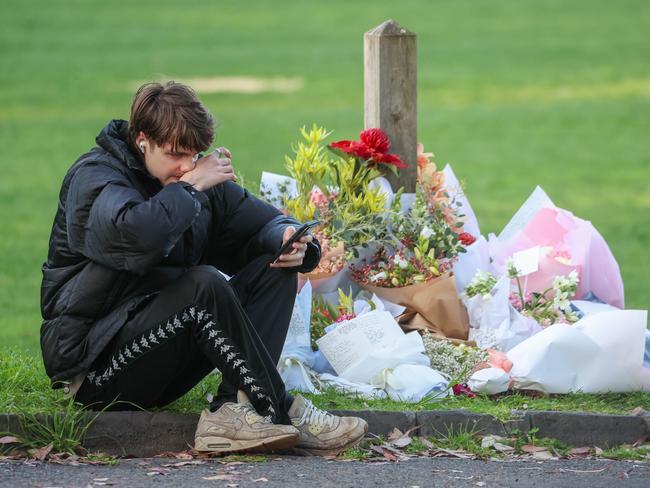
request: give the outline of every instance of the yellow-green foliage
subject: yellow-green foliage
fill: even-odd
[[[300,128],[300,132],[304,140],[299,142],[293,149],[295,157],[285,156],[285,165],[288,172],[296,181],[298,196],[285,202],[286,207],[290,214],[302,221],[313,219],[316,209],[310,199],[310,194],[314,186],[318,186],[327,195],[327,188],[326,183],[328,179],[330,169],[333,163],[324,145],[324,140],[331,134],[326,129],[313,124],[312,129],[308,131],[305,127]]]

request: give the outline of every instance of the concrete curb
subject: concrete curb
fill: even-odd
[[[650,414],[634,416],[548,411],[512,411],[510,419],[504,422],[484,414],[477,414],[462,410],[409,412],[365,410],[361,411],[332,411],[339,415],[352,415],[364,418],[369,424],[369,432],[378,435],[386,435],[395,427],[404,432],[412,429],[412,435],[432,436],[467,430],[483,434],[509,435],[515,429],[525,433],[534,428],[539,429],[535,436],[554,438],[573,446],[597,446],[602,448],[631,443],[644,438],[650,438]],[[192,446],[198,415],[163,412],[106,412],[101,414],[88,430],[85,445],[89,450],[122,456],[148,457],[166,451],[177,452]],[[17,415],[0,414],[0,432],[7,431],[20,435],[20,426]]]

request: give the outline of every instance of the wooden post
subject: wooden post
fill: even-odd
[[[398,177],[387,171],[385,175],[395,190],[403,186],[406,192],[414,192],[417,173],[417,79],[416,35],[401,26],[391,19],[364,34],[364,106],[365,110],[364,123],[365,128],[381,128],[391,140],[391,153],[396,153],[408,164],[408,168],[401,170]]]

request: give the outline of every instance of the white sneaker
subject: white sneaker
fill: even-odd
[[[362,440],[368,429],[367,421],[357,417],[339,417],[315,407],[312,402],[297,394],[288,413],[293,425],[297,428],[300,434],[298,442],[294,448],[295,452],[307,455],[336,455],[342,451],[355,445]]]
[[[202,412],[197,427],[195,438],[195,450],[200,451],[218,452],[265,451],[290,449],[295,446],[299,436],[299,430],[289,425],[273,424],[269,418],[263,417],[257,413],[243,392],[238,391],[238,403],[225,403],[215,412],[211,412],[207,409]]]

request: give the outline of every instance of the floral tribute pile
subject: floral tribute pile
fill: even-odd
[[[406,194],[403,189],[393,190],[382,175],[385,170],[396,174],[407,165],[397,154],[391,153],[390,139],[378,128],[361,131],[358,140],[326,141],[332,133],[316,124],[300,130],[301,138],[293,147],[293,155],[285,157],[285,168],[291,177],[271,188],[262,181],[260,195],[300,221],[316,219],[320,222],[313,233],[322,246],[322,259],[315,271],[301,277],[301,283],[311,282],[307,322],[311,340],[308,349],[300,359],[315,374],[335,372],[318,349],[322,339],[339,328],[355,330],[351,325],[368,313],[390,313],[405,333],[416,329],[422,337],[419,348],[436,375],[426,374],[432,392],[473,395],[472,391],[493,392],[528,383],[545,392],[546,383],[562,384],[565,389],[575,387],[554,377],[552,381],[514,378],[514,371],[523,371],[525,361],[513,362],[516,350],[524,357],[535,357],[526,349],[537,334],[576,324],[593,310],[575,299],[605,302],[598,311],[622,306],[622,282],[615,261],[602,237],[589,224],[554,206],[539,188],[517,214],[529,215],[527,223],[520,217],[506,226],[502,236],[480,236],[475,218],[453,172],[438,169],[432,153],[425,152],[421,143],[417,148],[417,180],[414,194]],[[384,383],[386,393],[395,394],[392,383],[400,383],[412,398],[422,398],[407,385],[418,373],[403,371],[399,377],[394,358],[385,369],[374,370],[360,359],[347,376],[338,371],[346,389],[355,384],[356,395],[365,390],[357,382],[361,371],[368,371],[366,383]],[[513,260],[520,252],[534,257],[539,248],[538,257],[522,271]],[[414,347],[413,341],[399,339],[394,344],[407,349]],[[404,365],[422,363],[416,356],[404,357]],[[607,279],[599,279],[596,269],[604,269]],[[601,386],[579,385],[586,390]],[[392,357],[401,357],[397,348]],[[377,357],[390,357],[385,351]]]

